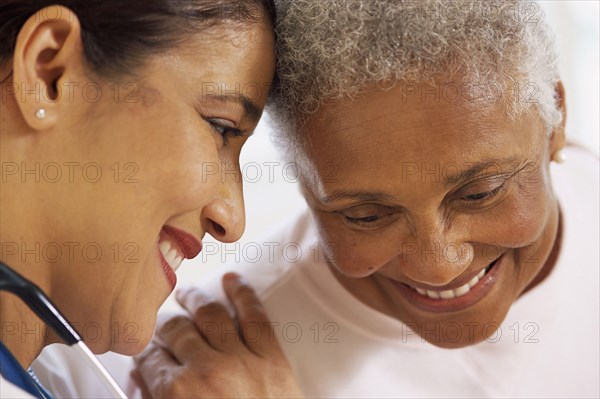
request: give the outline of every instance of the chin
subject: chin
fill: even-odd
[[[84,341],[93,353],[97,355],[103,354],[107,352],[114,352],[122,355],[133,356],[138,354],[142,352],[148,344],[151,338],[151,336],[146,339],[135,342],[107,342],[97,343],[99,342],[92,343]]]
[[[459,349],[467,347],[478,344],[486,339],[486,337],[479,337],[478,340],[476,336],[472,339],[463,339],[456,341],[435,341],[429,340],[423,337],[421,337],[429,343],[440,348],[447,349]]]
[[[123,355],[130,356],[134,356],[142,352],[146,348],[152,338],[151,334],[143,339],[137,338],[128,342],[113,342],[109,351],[117,353]],[[132,342],[136,340],[138,342]]]
[[[142,352],[150,342],[154,332],[155,318],[149,323],[128,322],[124,323],[115,322],[111,325],[107,327],[107,332],[98,336],[103,339],[93,339],[89,335],[83,340],[94,354],[102,354],[110,351],[120,354],[130,356],[136,355]]]
[[[502,319],[492,319],[485,322],[468,322],[459,320],[444,322],[434,322],[435,329],[423,330],[421,323],[419,330],[414,332],[423,340],[435,346],[446,349],[457,349],[472,346],[480,343],[484,341],[493,343],[499,341],[501,337],[501,330],[499,331]],[[462,328],[448,328],[451,326],[462,326]]]

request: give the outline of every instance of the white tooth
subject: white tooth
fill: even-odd
[[[468,284],[469,288],[471,288],[478,283],[479,279],[479,277],[478,276],[474,276],[467,284]]]
[[[484,276],[485,272],[485,268],[484,270],[483,268],[477,276],[479,280],[480,279]]]
[[[429,290],[426,290],[427,296],[431,298],[438,299],[440,299],[438,292]]]
[[[174,269],[176,265],[175,261],[177,256],[177,252],[175,249],[171,249],[165,258],[170,267]]]
[[[173,268],[176,272],[181,265],[183,260],[183,257],[179,256],[178,255],[175,259],[174,263],[174,267]]]
[[[424,295],[426,296],[427,294],[426,290],[420,288],[416,288],[416,290],[419,294]]]
[[[439,294],[442,299],[451,299],[455,297],[453,290],[444,290],[439,292]]]
[[[170,249],[170,244],[167,242],[169,241],[163,241],[159,243],[159,249],[164,257],[167,255]]]
[[[469,284],[468,283],[454,290],[454,293],[455,297],[459,297],[469,292],[470,290]]]

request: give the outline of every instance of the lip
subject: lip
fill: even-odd
[[[459,311],[465,309],[474,305],[485,297],[495,285],[504,272],[507,257],[506,252],[496,259],[494,265],[475,286],[471,287],[470,291],[464,295],[456,298],[446,299],[437,299],[426,297],[418,293],[412,288],[405,284],[397,281],[391,280],[394,285],[410,304],[424,311],[435,313],[446,313]],[[441,290],[438,286],[435,290]]]
[[[188,233],[172,226],[164,225],[160,232],[158,240],[161,240],[160,236],[169,240],[174,245],[177,247],[185,259],[193,259],[202,251],[202,244],[195,237]],[[164,257],[157,244],[157,250],[162,269],[172,292],[175,287],[177,282],[177,278],[176,274]]]
[[[178,246],[185,258],[186,259],[192,259],[196,257],[202,250],[202,246],[201,242],[197,240],[194,236],[184,231],[169,225],[164,225],[162,229],[164,232],[174,244]]]
[[[177,281],[177,277],[175,273],[171,267],[169,265],[165,259],[161,252],[157,246],[157,250],[161,265],[163,271],[169,284],[171,291],[173,291],[176,285]]]

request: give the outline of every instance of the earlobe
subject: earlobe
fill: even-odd
[[[550,139],[550,153],[551,161],[559,163],[564,163],[565,157],[562,151],[566,143],[565,124],[566,126],[566,113],[565,90],[562,81],[558,81],[555,87],[555,91],[556,107],[562,115],[561,120],[558,126],[554,127]]]
[[[62,107],[60,82],[68,70],[82,63],[82,53],[80,27],[79,21],[72,11],[64,7],[54,6],[51,14],[45,8],[32,15],[23,26],[17,38],[13,60],[13,76],[17,93],[15,99],[24,121],[34,130],[44,130],[52,128],[58,121]]]

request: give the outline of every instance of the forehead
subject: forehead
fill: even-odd
[[[432,96],[405,96],[401,85],[390,89],[369,88],[354,98],[328,102],[315,114],[307,118],[305,127],[307,156],[319,164],[326,159],[343,169],[355,169],[359,164],[361,169],[371,171],[382,164],[388,165],[399,161],[412,162],[479,162],[481,158],[501,154],[508,154],[523,149],[532,149],[543,136],[543,128],[540,118],[533,114],[524,114],[514,119],[508,116],[505,102],[478,102],[465,99],[450,101]]]
[[[275,66],[274,40],[271,26],[264,20],[253,23],[246,23],[240,26],[237,24],[230,26],[222,24],[197,34],[193,34],[178,46],[160,57],[156,64],[160,67],[155,69],[158,74],[166,68],[175,73],[170,75],[170,79],[177,79],[187,88],[211,95],[241,94],[262,105],[266,102]]]

